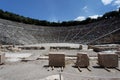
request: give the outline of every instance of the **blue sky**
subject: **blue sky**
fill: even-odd
[[[87,17],[95,18],[99,16],[100,16],[106,12],[114,10],[117,10],[120,6],[120,0],[0,0],[0,9],[22,15],[24,16],[33,18],[41,20],[53,21],[58,22],[56,21],[61,21],[78,20],[83,20]]]

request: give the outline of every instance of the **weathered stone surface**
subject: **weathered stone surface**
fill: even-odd
[[[118,55],[116,54],[108,54],[104,53],[106,54],[103,53],[102,54],[98,54],[98,64],[103,67],[112,67],[110,68],[114,67],[118,67]]]
[[[120,51],[116,51],[118,52],[114,52],[118,55],[119,58],[120,56]]]
[[[75,66],[84,67],[88,67],[89,65],[89,59],[87,55],[88,54],[82,54],[78,53],[77,55],[77,59],[76,64]]]
[[[112,18],[108,20],[102,20],[98,22],[91,23],[86,25],[70,26],[69,27],[65,26],[62,27],[60,26],[55,27],[51,26],[41,26],[31,25],[15,22],[7,20],[1,19],[0,20],[0,44],[29,44],[46,43],[64,43],[62,42],[69,43],[84,43],[88,42],[88,44],[91,40],[95,40],[95,39],[108,33],[119,28],[120,22],[120,18]],[[114,36],[110,36],[101,40],[101,39],[96,41],[96,43],[110,43],[119,42],[120,39],[119,38],[120,34],[119,36],[120,31],[119,30],[117,34],[111,34]],[[89,33],[89,34],[87,33],[91,30],[93,31]],[[94,41],[93,43],[95,43]]]
[[[56,67],[65,67],[65,55],[63,54],[58,53],[57,55],[57,52],[51,52],[49,55],[49,66]]]
[[[5,54],[4,53],[0,53],[0,64],[4,64],[5,62]]]

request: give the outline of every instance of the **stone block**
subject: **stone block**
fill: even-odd
[[[5,54],[4,53],[0,53],[0,64],[4,64],[5,62]]]
[[[76,67],[88,67],[89,65],[89,59],[87,55],[88,54],[82,54],[78,53],[77,56]]]
[[[51,52],[49,55],[49,66],[54,67],[65,67],[65,54],[63,54],[56,52]]]
[[[114,68],[114,67],[118,67],[118,55],[117,54],[113,54],[101,53],[103,54],[98,54],[98,64],[103,67]]]

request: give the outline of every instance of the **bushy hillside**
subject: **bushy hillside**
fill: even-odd
[[[95,22],[100,21],[106,19],[108,19],[116,17],[120,17],[120,7],[118,11],[114,11],[108,12],[104,14],[103,15],[103,16],[96,18],[98,19],[93,19],[89,17],[82,21],[76,21],[72,20],[74,21],[70,21],[56,22],[51,22],[44,20],[40,20],[27,17],[22,16],[17,14],[15,14],[11,12],[0,10],[0,18],[13,21],[27,24],[31,24],[45,26],[57,26],[55,27],[59,26],[57,27],[61,26],[65,27],[63,26],[68,26],[69,28],[69,26],[84,25]]]

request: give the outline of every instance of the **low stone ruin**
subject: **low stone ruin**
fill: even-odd
[[[113,68],[118,67],[118,55],[116,54],[109,54],[103,53],[99,53],[98,56],[98,64],[102,67]]]
[[[0,53],[0,64],[4,64],[5,62],[5,54],[4,53]]]
[[[65,55],[63,53],[59,52],[50,52],[49,55],[49,66],[52,67],[65,67]]]
[[[19,47],[20,49],[25,50],[44,50],[46,48],[44,47],[36,47],[38,46],[31,47],[26,46],[22,47]]]
[[[87,55],[88,54],[85,54],[81,53],[83,54],[79,53],[77,55],[77,60],[75,66],[78,67],[88,67],[89,65],[89,59]]]

